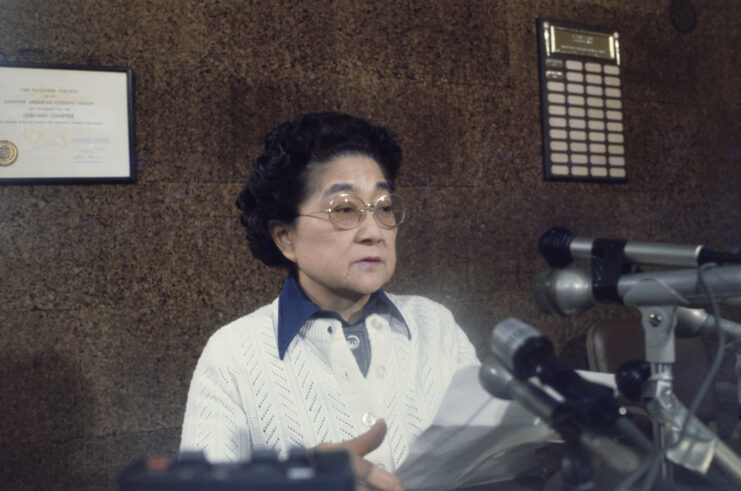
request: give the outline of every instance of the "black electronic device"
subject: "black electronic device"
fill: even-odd
[[[180,459],[171,462],[167,459],[145,459],[137,462],[125,470],[118,481],[120,491],[201,491],[205,490],[222,491],[286,491],[290,490],[313,491],[353,491],[356,485],[349,455],[345,451],[329,452],[307,452],[301,448],[291,452],[287,460],[281,460],[273,453],[256,453],[250,461],[234,463],[209,463],[201,453],[188,453],[181,455]]]

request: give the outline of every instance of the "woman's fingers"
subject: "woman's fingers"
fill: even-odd
[[[344,448],[353,453],[362,457],[379,447],[385,436],[387,428],[384,420],[379,419],[368,431],[351,440],[342,443]]]
[[[374,464],[358,456],[351,454],[356,478],[359,482],[357,488],[365,491],[365,489],[373,490],[392,491],[402,491],[403,487],[397,477]]]
[[[357,491],[404,491],[397,477],[362,457],[379,447],[385,436],[387,429],[384,420],[378,420],[368,431],[351,440],[338,443],[321,443],[315,448],[320,451],[335,450],[339,449],[346,450],[350,454],[354,472],[358,483],[356,487]]]

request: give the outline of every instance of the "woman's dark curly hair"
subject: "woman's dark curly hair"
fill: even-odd
[[[246,231],[246,236],[253,255],[269,266],[285,266],[291,268],[293,263],[286,259],[275,245],[269,233],[268,224],[271,220],[279,220],[286,224],[292,224],[298,213],[300,205],[310,194],[308,177],[312,167],[337,157],[358,154],[373,158],[380,166],[385,178],[393,190],[402,157],[402,150],[395,137],[388,129],[374,125],[365,120],[341,113],[325,112],[304,115],[293,121],[283,123],[266,135],[262,154],[254,161],[254,170],[237,199],[236,204],[241,211],[240,220]]]

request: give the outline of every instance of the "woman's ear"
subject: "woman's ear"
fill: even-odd
[[[293,228],[286,225],[281,221],[276,219],[268,221],[268,231],[275,244],[284,256],[289,260],[295,263],[296,261],[295,250],[293,240]]]

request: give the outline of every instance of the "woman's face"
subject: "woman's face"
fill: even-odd
[[[320,210],[326,210],[333,198],[343,193],[356,195],[366,203],[374,203],[377,198],[390,193],[389,185],[384,177],[380,167],[374,159],[363,155],[351,155],[338,157],[318,165],[312,170],[308,180],[311,194],[299,207],[299,214],[313,214],[309,216],[298,216],[293,227],[285,228],[283,236],[276,241],[286,257],[296,264],[300,285],[310,298],[322,308],[337,310],[348,302],[357,302],[381,288],[392,276],[396,262],[395,244],[398,228],[385,228],[379,225],[369,209],[358,226],[349,230],[337,230],[330,221],[326,213],[314,213]]]

